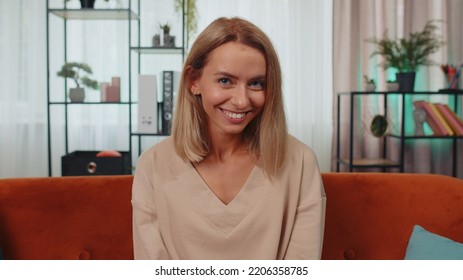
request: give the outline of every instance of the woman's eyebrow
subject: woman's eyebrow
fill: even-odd
[[[235,79],[239,78],[238,77],[234,75],[224,71],[219,71],[214,74],[216,76],[223,76]],[[266,79],[266,75],[264,74],[262,75],[257,75],[253,77],[250,79],[248,80],[264,80]]]
[[[234,75],[224,71],[219,71],[217,72],[213,75],[218,76],[224,76],[228,77],[237,79],[236,78],[238,77]]]

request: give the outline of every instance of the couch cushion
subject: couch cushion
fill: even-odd
[[[407,260],[463,260],[463,244],[454,241],[445,237],[430,232],[418,225],[415,225],[410,239],[408,245],[405,258]]]

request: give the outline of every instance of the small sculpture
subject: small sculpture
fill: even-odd
[[[424,123],[426,120],[426,113],[424,109],[420,108],[416,109],[415,109],[413,113],[413,117],[415,125],[414,126],[414,134],[417,136],[424,136],[424,131],[423,127]]]

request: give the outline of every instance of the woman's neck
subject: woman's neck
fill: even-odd
[[[210,160],[214,160],[220,162],[227,161],[235,156],[241,156],[246,153],[248,155],[248,150],[242,138],[242,135],[223,135],[211,137],[211,140],[209,153],[206,157]]]

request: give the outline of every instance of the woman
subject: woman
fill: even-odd
[[[268,37],[252,23],[238,18],[219,18],[213,22],[198,36],[185,62],[180,83],[172,129],[172,135],[143,153],[138,160],[133,186],[133,226],[135,259],[319,259],[321,255],[324,223],[325,196],[316,158],[311,149],[287,133],[281,88],[281,72],[277,55]]]

